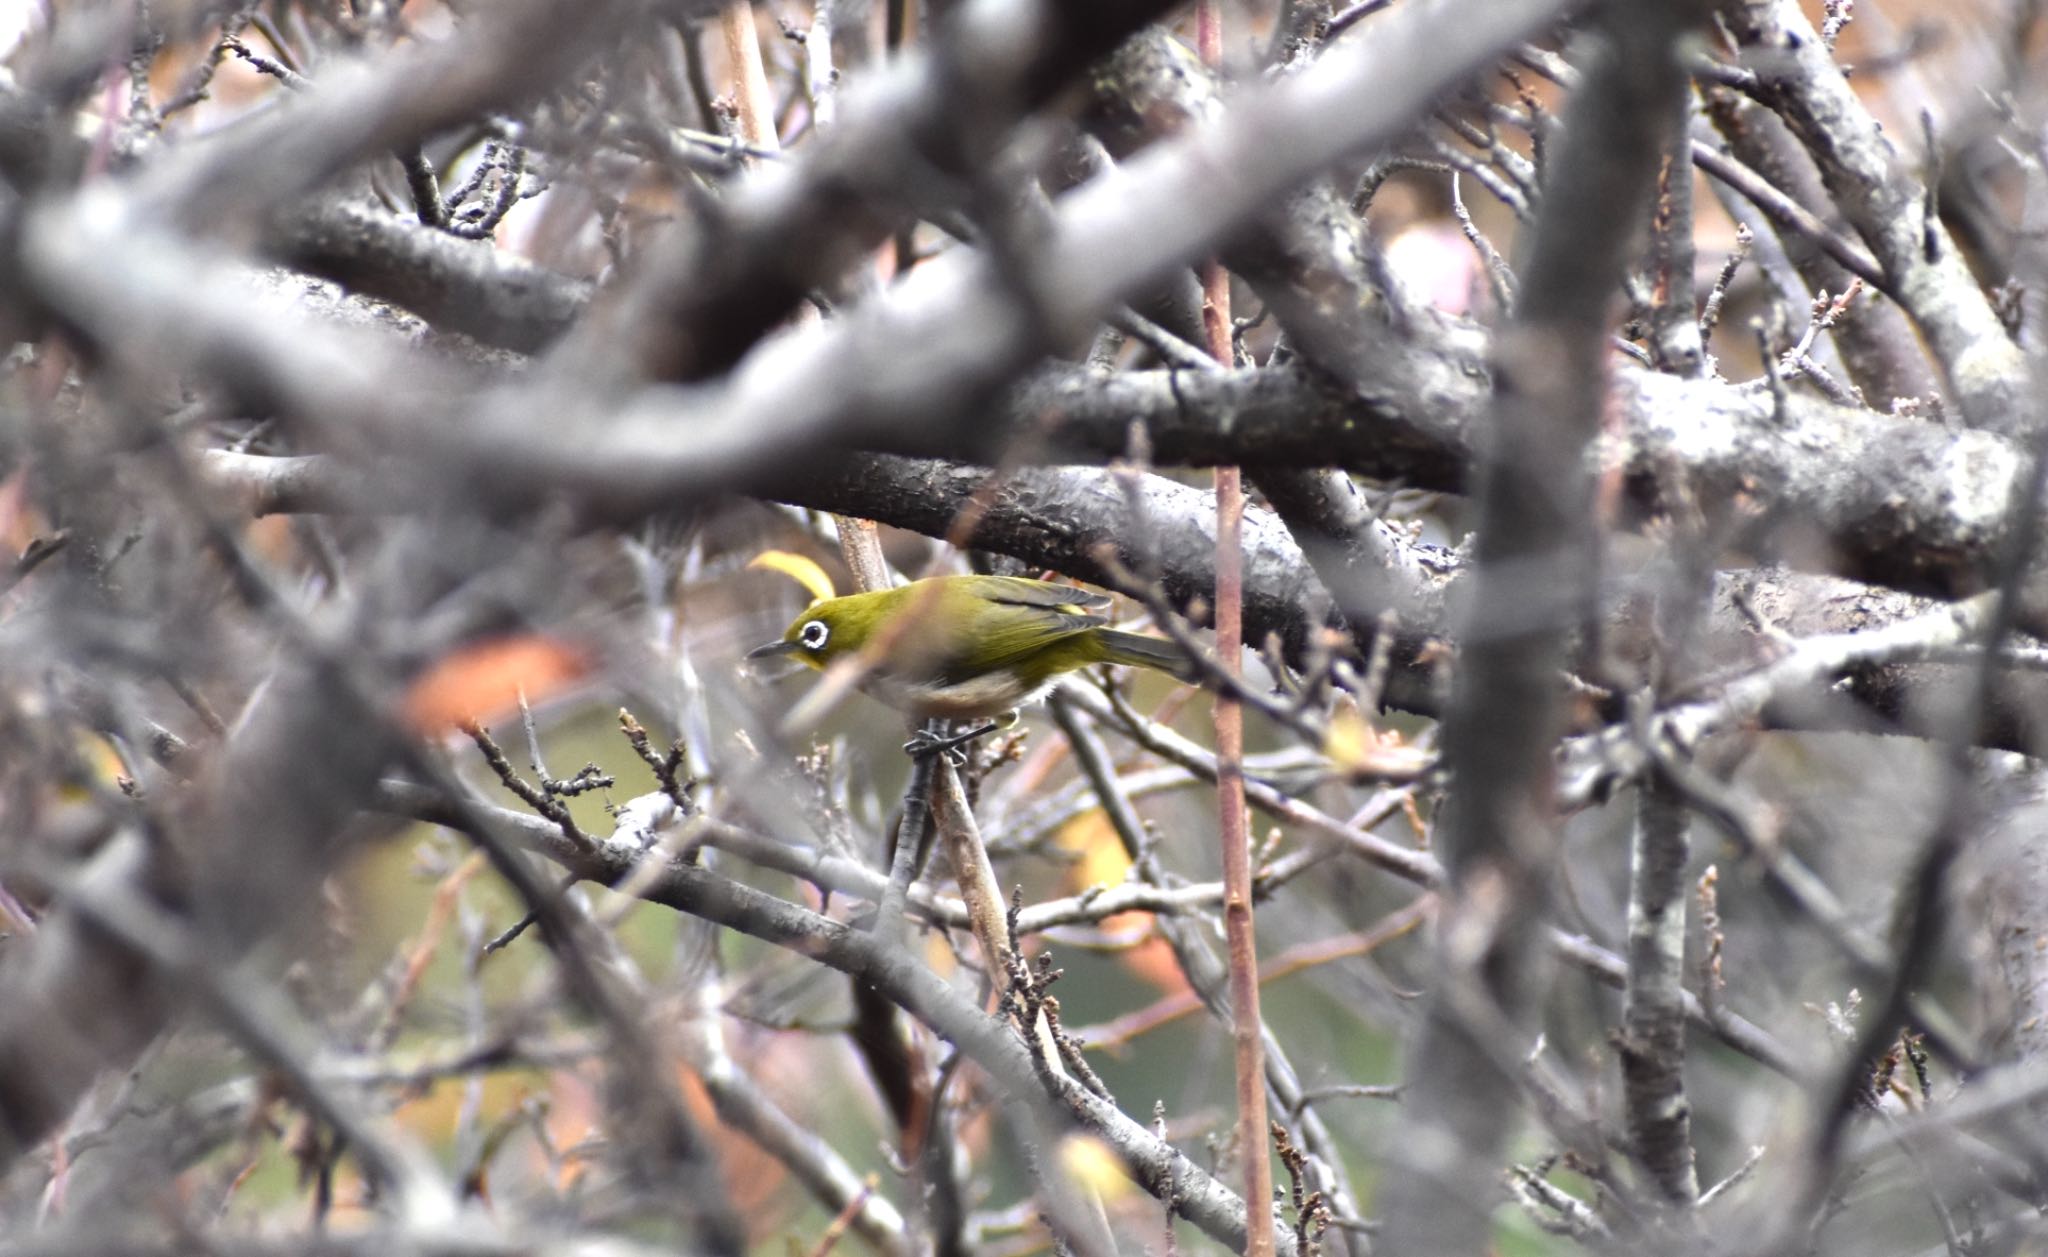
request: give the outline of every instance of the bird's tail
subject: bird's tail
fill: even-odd
[[[1179,646],[1169,640],[1105,628],[1097,631],[1094,640],[1107,663],[1148,668],[1173,675],[1185,681],[1193,679],[1198,671],[1194,662]]]

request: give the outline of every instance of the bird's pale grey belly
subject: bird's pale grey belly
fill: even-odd
[[[1034,685],[1015,672],[999,671],[953,683],[911,681],[886,675],[870,676],[861,687],[886,703],[919,716],[958,719],[989,717],[1021,706],[1043,695],[1058,679],[1054,676]]]

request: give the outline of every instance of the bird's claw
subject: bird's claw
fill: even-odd
[[[941,737],[925,732],[920,732],[903,744],[903,750],[914,759],[937,755],[942,755],[956,768],[965,766],[966,754],[953,738]]]
[[[1000,728],[998,724],[989,722],[958,734],[943,736],[922,729],[903,745],[904,751],[915,759],[942,754],[954,768],[965,767],[967,760],[965,748],[974,741]]]

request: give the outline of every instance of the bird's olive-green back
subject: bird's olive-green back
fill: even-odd
[[[801,645],[796,655],[818,668],[845,654],[860,651],[892,625],[898,625],[880,663],[885,671],[951,683],[1003,668],[1020,668],[1042,676],[1107,660],[1091,634],[1108,621],[1091,611],[1107,604],[1105,596],[1066,586],[1023,578],[992,576],[931,577],[902,587],[820,601],[803,611],[784,634],[784,640]],[[815,624],[824,625],[824,641],[814,646],[808,644],[818,636]]]

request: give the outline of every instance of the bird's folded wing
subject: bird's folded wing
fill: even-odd
[[[1105,607],[1111,600],[1107,595],[1078,588],[1022,578],[991,576],[980,578],[977,584],[977,593],[993,602],[1029,607]]]
[[[974,641],[961,643],[945,657],[931,659],[931,669],[944,681],[955,682],[1016,664],[1061,641],[1106,625],[1107,618],[1053,607],[1008,604],[993,600],[994,604],[979,616]]]

